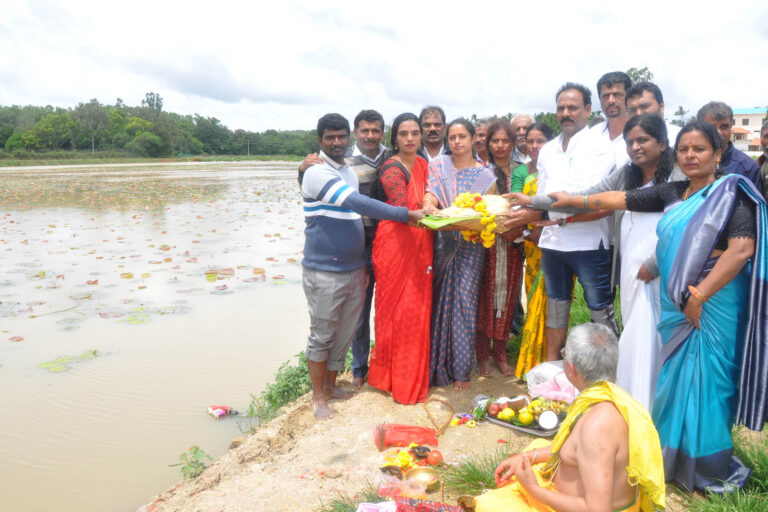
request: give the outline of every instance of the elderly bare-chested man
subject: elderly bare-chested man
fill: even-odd
[[[648,511],[665,508],[665,488],[663,464],[659,439],[648,412],[625,392],[614,384],[618,358],[618,341],[611,330],[601,324],[585,324],[572,328],[564,350],[564,370],[568,378],[580,391],[553,441],[537,439],[526,450],[503,461],[496,470],[496,479],[501,488],[476,497],[476,512],[543,510],[570,512]]]

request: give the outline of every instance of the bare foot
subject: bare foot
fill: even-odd
[[[346,400],[351,398],[358,393],[355,391],[350,391],[344,390],[334,386],[335,387],[329,388],[325,388],[324,393],[327,400]]]
[[[508,377],[513,375],[515,373],[514,372],[511,366],[505,361],[495,361],[495,363],[497,367],[501,374]]]
[[[358,390],[360,390],[362,386],[364,383],[364,378],[362,377],[354,377],[352,384],[353,389]]]
[[[458,380],[453,383],[454,390],[459,391],[466,391],[470,389],[471,385],[470,381],[458,381]]]
[[[322,421],[327,420],[334,417],[334,412],[328,405],[324,398],[322,399],[317,399],[317,400],[313,398],[313,402],[315,406],[314,411],[314,415],[316,419]]]
[[[492,377],[492,370],[490,365],[488,361],[478,362],[477,371],[478,374],[483,377]]]

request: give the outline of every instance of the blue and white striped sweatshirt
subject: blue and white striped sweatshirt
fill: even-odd
[[[306,224],[303,266],[316,270],[335,272],[344,272],[354,270],[364,265],[364,233],[361,215],[377,219],[384,219],[404,222],[408,222],[408,210],[404,207],[395,207],[358,193],[358,181],[354,172],[320,152],[320,156],[326,163],[313,165],[304,174],[302,185],[303,204]]]

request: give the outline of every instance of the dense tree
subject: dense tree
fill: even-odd
[[[40,149],[57,150],[66,147],[71,147],[71,143],[76,125],[68,111],[62,111],[45,116],[28,130],[22,134],[21,139],[23,146],[27,149]]]
[[[74,109],[73,116],[75,120],[87,133],[90,137],[92,154],[95,152],[95,141],[97,134],[106,128],[108,123],[108,117],[104,106],[99,103],[97,99],[93,99],[87,103],[81,103]]]
[[[243,130],[232,131],[215,118],[198,115],[189,116],[163,111],[163,99],[159,94],[151,92],[146,94],[140,106],[128,106],[118,97],[114,105],[103,105],[96,98],[69,109],[32,106],[0,106],[0,147],[10,151],[38,151],[79,149],[123,151],[144,156],[158,156],[206,153],[210,154],[293,155],[302,156],[318,150],[315,130],[267,131],[260,133]]]
[[[142,107],[148,108],[154,110],[158,112],[162,111],[163,102],[162,97],[158,94],[153,92],[149,92],[145,94],[145,98],[142,102]]]
[[[540,112],[534,115],[534,120],[537,122],[541,122],[549,125],[553,132],[553,135],[558,136],[561,130],[558,122],[557,121],[556,114],[551,112]]]
[[[640,69],[633,67],[629,68],[626,72],[630,77],[633,84],[638,82],[645,81],[652,82],[654,77],[653,73],[646,66]]]

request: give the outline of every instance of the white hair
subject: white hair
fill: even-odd
[[[615,383],[618,360],[618,340],[615,334],[606,326],[594,323],[587,323],[574,327],[569,333],[566,344],[566,360],[572,363],[579,374],[587,385],[603,380]]]

